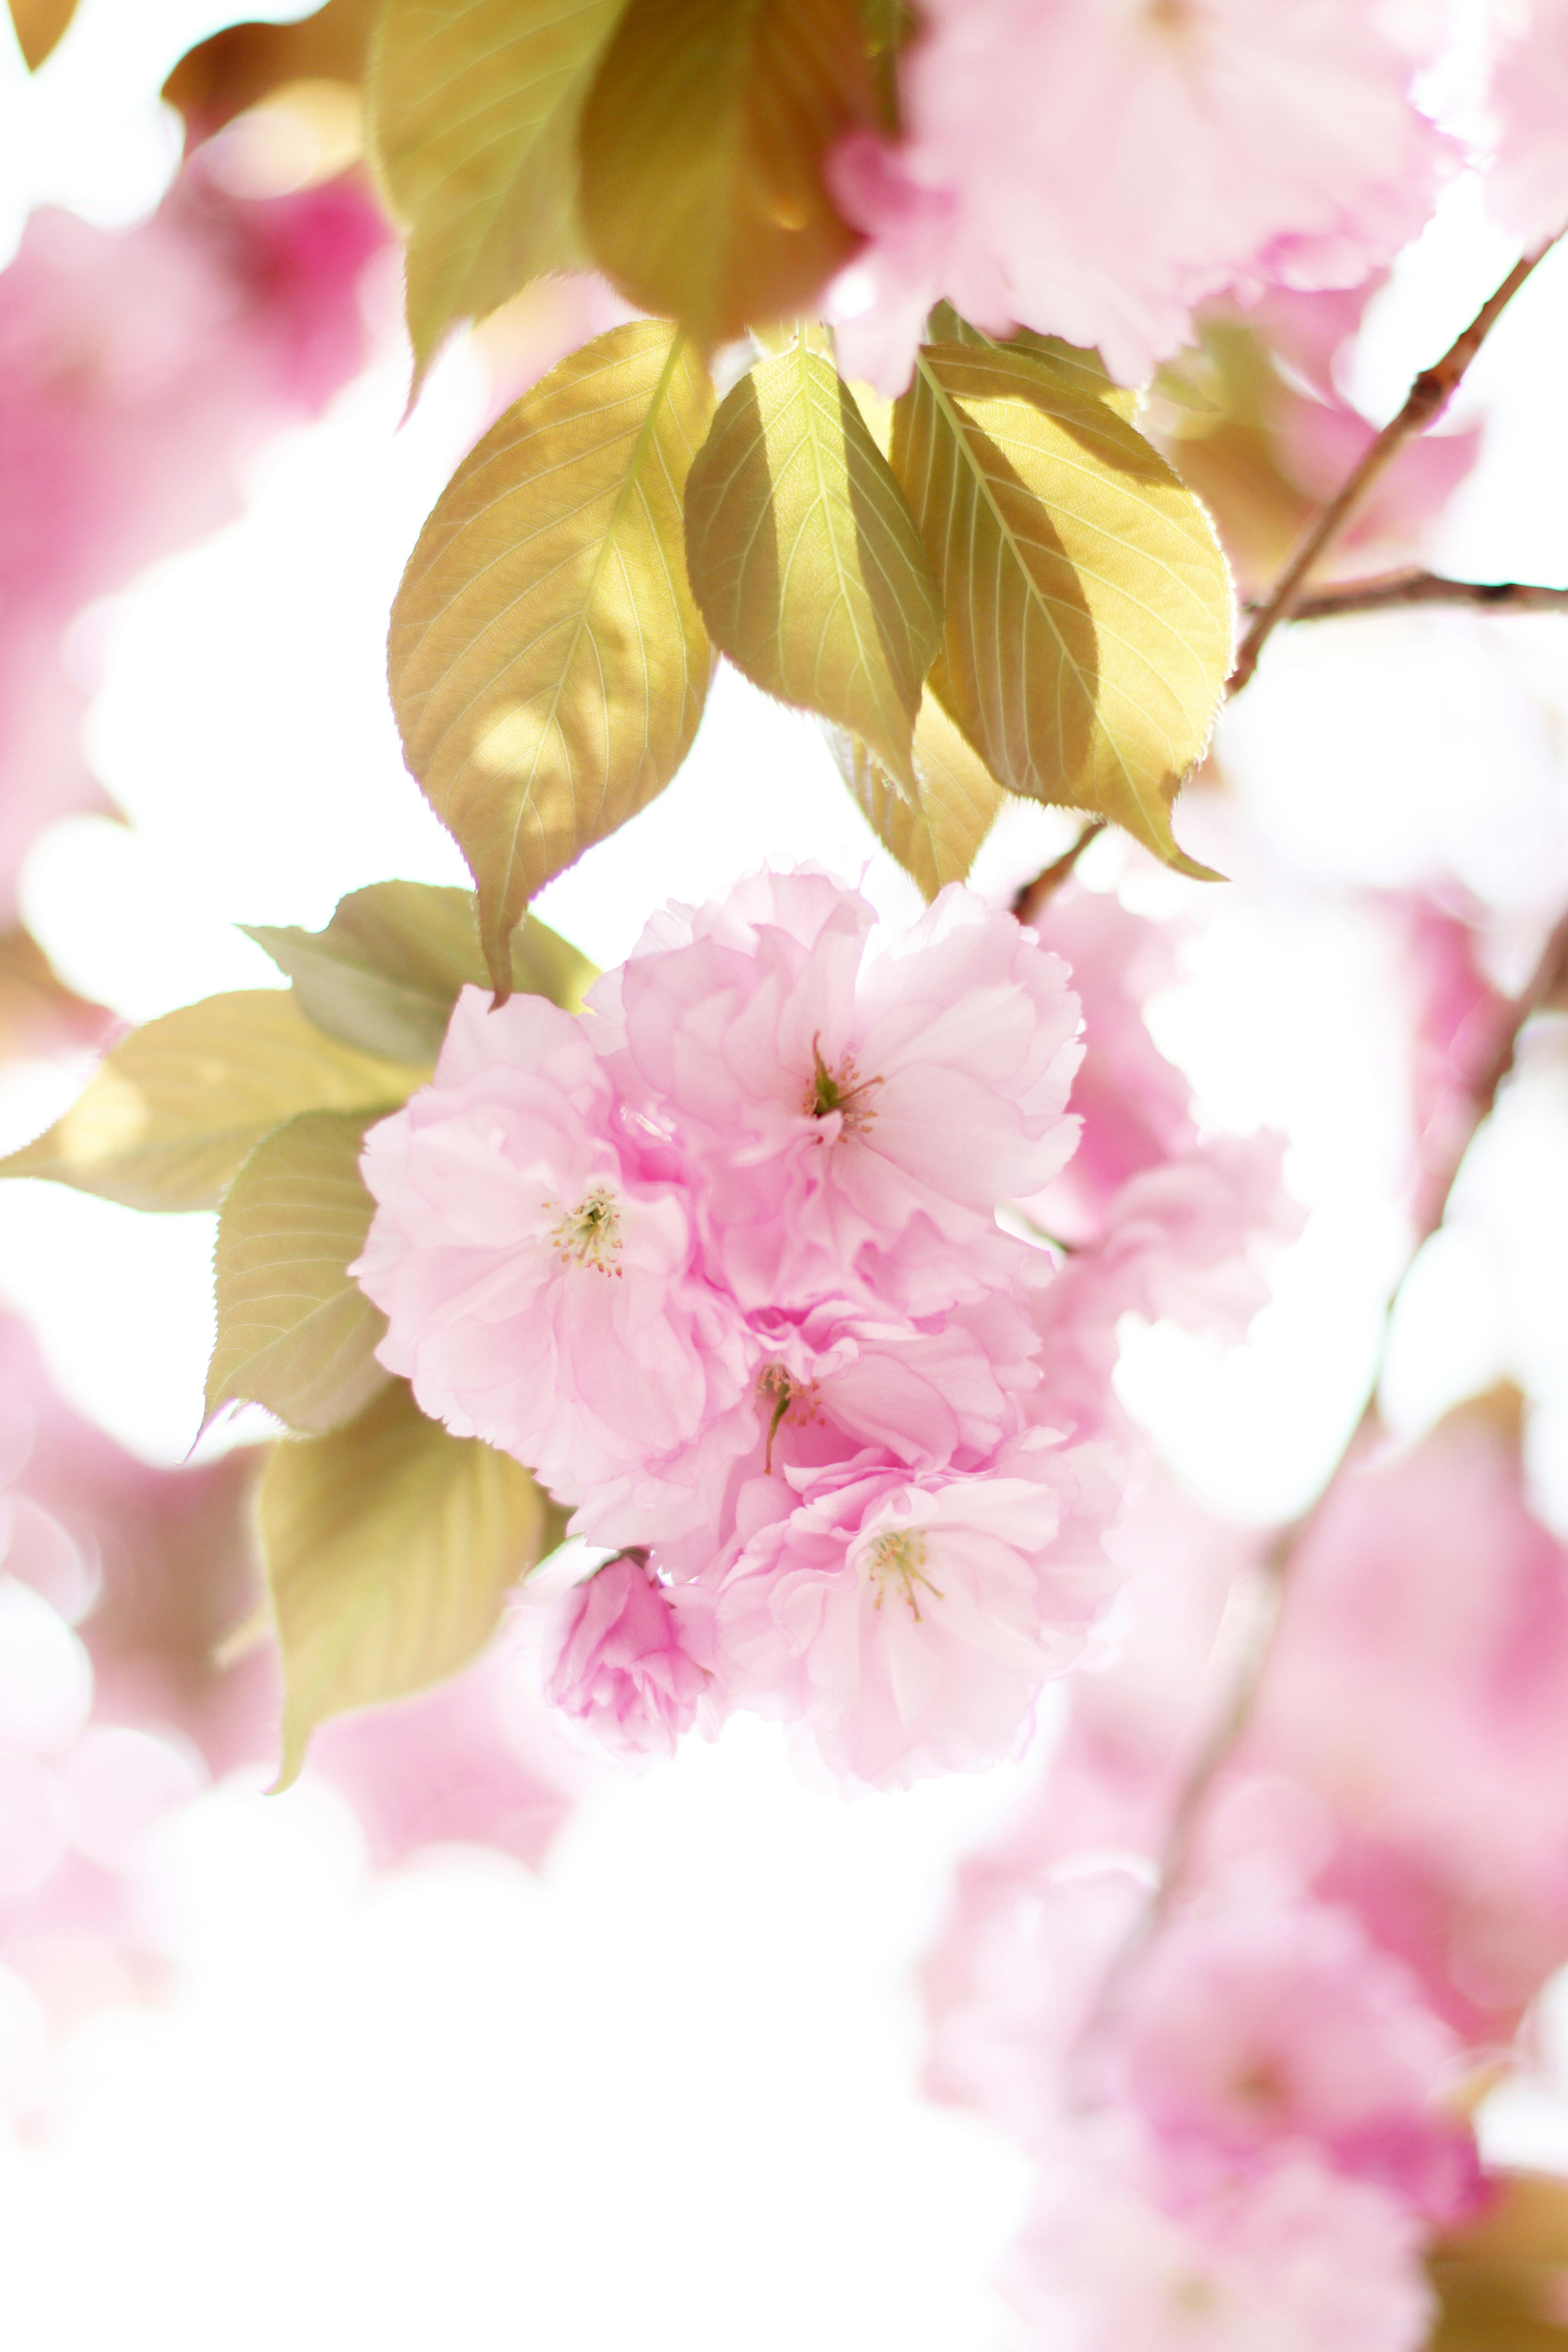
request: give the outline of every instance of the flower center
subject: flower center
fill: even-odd
[[[920,1622],[921,1613],[915,1592],[916,1584],[921,1585],[939,1601],[944,1597],[926,1573],[927,1549],[924,1537],[917,1531],[904,1530],[881,1536],[872,1544],[867,1565],[876,1591],[874,1606],[880,1610],[889,1580],[895,1580],[915,1622]]]
[[[621,1245],[618,1208],[614,1192],[604,1183],[593,1186],[574,1211],[562,1217],[552,1234],[553,1244],[565,1260],[618,1278],[622,1271],[618,1262]]]
[[[773,1443],[781,1425],[788,1417],[794,1425],[803,1425],[821,1417],[815,1382],[797,1383],[784,1365],[774,1362],[765,1365],[758,1375],[757,1387],[759,1406],[770,1414],[764,1461],[764,1475],[770,1475]]]
[[[876,1116],[867,1098],[884,1082],[880,1076],[860,1079],[853,1052],[844,1054],[836,1071],[830,1070],[821,1055],[819,1033],[813,1040],[814,1070],[804,1097],[804,1108],[808,1115],[820,1120],[834,1113],[839,1114],[845,1133],[863,1134]]]

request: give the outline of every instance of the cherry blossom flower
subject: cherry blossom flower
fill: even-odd
[[[1083,2128],[1063,2135],[1054,2172],[1009,2265],[1008,2285],[1050,2352],[1416,2352],[1427,2336],[1435,2305],[1420,2263],[1420,2225],[1397,2200],[1365,2182],[1348,2180],[1302,2153],[1198,2193],[1165,2174],[1156,2154],[1132,2128],[1107,2134]]]
[[[1026,1442],[1002,1455],[992,1471],[971,1476],[916,1475],[869,1452],[825,1469],[753,1484],[742,1493],[736,1544],[713,1580],[717,1668],[730,1697],[807,1724],[829,1763],[859,1780],[898,1786],[931,1770],[966,1769],[997,1760],[1019,1744],[1042,1682],[1078,1661],[1118,1579],[1098,1547],[1055,1543],[1081,1491],[1104,1476],[1104,1461],[1090,1448],[1072,1454]]]
[[[517,1454],[565,1498],[686,1444],[749,1390],[750,1363],[739,1314],[697,1267],[691,1201],[679,1185],[647,1176],[637,1128],[623,1118],[607,1074],[581,1023],[539,997],[521,995],[493,1013],[482,990],[464,991],[431,1084],[368,1135],[362,1167],[380,1206],[355,1272],[390,1319],[381,1360],[411,1378],[421,1407],[462,1434],[480,1436]]]
[[[0,915],[11,911],[20,861],[44,824],[102,800],[76,740],[88,694],[61,645],[63,633],[83,605],[122,588],[151,562],[217,529],[241,510],[244,465],[271,433],[316,412],[364,363],[369,341],[356,291],[367,260],[386,242],[386,225],[357,180],[334,182],[291,195],[245,200],[229,194],[198,158],[150,221],[109,233],[58,209],[35,212],[0,282],[0,744],[6,781],[0,811]]]
[[[566,1595],[559,1605],[546,1683],[547,1695],[569,1715],[592,1725],[607,1743],[626,1752],[674,1751],[678,1735],[691,1725],[710,1676],[686,1645],[692,1612],[679,1613],[680,1599],[659,1585],[640,1555],[624,1555],[607,1563]]]
[[[1496,151],[1487,186],[1492,209],[1501,223],[1529,249],[1557,234],[1568,222],[1568,9],[1562,0],[1522,0],[1522,5],[1491,12],[1500,29],[1489,97]]]
[[[1122,1572],[1103,1539],[1121,1510],[1140,1443],[1110,1390],[1118,1318],[1130,1308],[1206,1326],[1248,1314],[1263,1295],[1247,1249],[1278,1217],[1278,1144],[1198,1138],[1183,1079],[1149,1039],[1140,999],[1161,966],[1152,929],[1109,904],[1086,904],[1062,917],[1106,1011],[1087,1101],[1096,1133],[1083,1181],[1058,1181],[1080,1130],[1066,1099],[1082,1050],[1066,964],[1028,929],[951,887],[904,936],[873,941],[871,908],[822,873],[760,874],[709,907],[666,908],[576,1016],[525,997],[493,1013],[478,990],[458,1003],[433,1082],[367,1137],[363,1167],[379,1205],[356,1274],[390,1319],[381,1360],[410,1377],[424,1409],[513,1452],[574,1507],[572,1532],[647,1563],[595,1578],[561,1614],[552,1688],[574,1714],[644,1746],[744,1705],[805,1724],[831,1766],[854,1780],[895,1783],[1009,1755],[1026,1731],[1041,1684],[1089,1654]],[[1012,1193],[1079,1234],[1070,1259],[997,1214]],[[653,1698],[639,1682],[644,1650],[661,1661]]]
[[[1038,1190],[1068,1160],[1079,1131],[1064,1108],[1078,1059],[1078,1010],[1061,961],[961,886],[950,886],[909,932],[879,953],[867,954],[872,909],[819,873],[755,876],[720,903],[658,917],[624,968],[596,985],[588,1001],[607,1032],[621,1084],[703,1169],[711,1253],[736,1296],[748,1309],[805,1307],[853,1287],[878,1306],[927,1316],[984,1293],[964,1252],[992,1232],[996,1202]]]
[[[1327,0],[931,0],[903,73],[905,143],[891,151],[862,132],[837,152],[833,182],[842,209],[871,239],[835,293],[845,367],[892,393],[903,388],[925,314],[940,294],[988,334],[1025,326],[1099,350],[1118,381],[1138,383],[1191,336],[1194,306],[1226,289],[1350,287],[1389,258],[1428,216],[1444,156],[1443,140],[1410,101],[1411,79],[1444,37],[1441,10]]]
[[[1436,2102],[1455,2070],[1458,2038],[1423,2003],[1416,1981],[1400,1963],[1376,1949],[1351,1911],[1302,1901],[1196,1904],[1171,1923],[1131,1974],[1109,2031],[1115,2051],[1109,2062],[1123,2095],[1186,2168],[1209,2158],[1246,2170],[1278,2147],[1308,2144],[1334,2169],[1378,2183],[1434,2222],[1452,2222],[1475,2208],[1479,2177],[1471,2132]]]

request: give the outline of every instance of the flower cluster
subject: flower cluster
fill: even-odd
[[[1568,1957],[1562,1672],[1568,1638],[1568,1553],[1530,1516],[1521,1493],[1517,1401],[1505,1394],[1463,1407],[1410,1454],[1366,1462],[1339,1484],[1292,1563],[1290,1602],[1253,1719],[1197,1818],[1153,1935],[1148,1906],[1183,1784],[1237,1668],[1221,1633],[1227,1594],[1249,1573],[1250,1541],[1153,1485],[1114,1541],[1131,1571],[1132,1634],[1114,1668],[1081,1686],[1050,1777],[996,1850],[965,1865],[957,1917],[932,1966],[935,2089],[989,2113],[1032,2148],[1042,2168],[1035,2214],[1013,2260],[1013,2290],[1051,2345],[1206,2351],[1241,2342],[1414,2352],[1432,2322],[1422,2257],[1490,2198],[1468,2113],[1542,1983]]]
[[[493,1011],[478,990],[459,1002],[432,1085],[368,1136],[363,1169],[379,1205],[357,1275],[391,1325],[380,1352],[431,1415],[514,1453],[575,1509],[572,1530],[618,1556],[567,1601],[556,1633],[552,1689],[564,1706],[633,1747],[660,1747],[738,1704],[808,1723],[830,1764],[855,1779],[892,1783],[1006,1755],[1026,1732],[1040,1683],[1079,1657],[1119,1578],[1099,1539],[1121,1503],[1124,1433],[1108,1391],[1119,1314],[1151,1303],[1167,1263],[1213,1267],[1246,1243],[1236,1213],[1253,1160],[1198,1151],[1178,1075],[1156,1055],[1130,999],[1121,1021],[1163,1080],[1134,1116],[1110,1076],[1073,1194],[1058,1194],[1080,1125],[1066,1106],[1083,1050],[1067,964],[1031,930],[952,886],[903,939],[880,945],[865,898],[810,871],[755,877],[721,902],[657,916],[628,961],[596,985],[581,1017],[529,996]],[[1100,929],[1117,961],[1146,932],[1110,901],[1079,918],[1092,978]],[[1076,1219],[1069,1271],[1022,1215],[998,1224],[1005,1202]]]

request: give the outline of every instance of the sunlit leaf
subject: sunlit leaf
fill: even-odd
[[[879,98],[857,0],[630,0],[585,104],[582,130],[582,217],[595,259],[629,299],[644,310],[679,318],[706,344],[736,337],[749,323],[805,312],[860,242],[835,210],[822,178],[825,157],[849,131],[879,121]]]
[[[1568,2180],[1543,2174],[1517,2173],[1503,2177],[1495,2198],[1476,2221],[1437,2239],[1427,2263],[1439,2304],[1439,2319],[1427,2341],[1428,2352],[1568,2352]]]
[[[945,344],[922,352],[913,385],[896,405],[892,458],[945,592],[944,646],[931,675],[938,695],[1000,782],[1026,796],[1108,816],[1181,871],[1207,875],[1175,846],[1169,813],[1180,783],[1205,747],[1229,664],[1233,610],[1225,563],[1200,504],[1108,399],[1087,397],[1077,378],[1035,353]]]
[[[616,24],[622,0],[387,0],[377,26],[367,88],[367,114],[373,155],[392,211],[407,236],[406,300],[418,379],[455,320],[486,316],[542,270],[579,266],[587,258],[574,229],[577,125],[595,65]]]
[[[963,881],[1006,796],[963,734],[928,690],[916,726],[913,749],[914,793],[900,790],[858,739],[836,734],[833,746],[846,782],[877,835],[930,900],[947,882]]]
[[[18,928],[0,933],[0,1060],[26,1057],[47,1058],[67,1050],[100,1048],[121,1025],[109,1010],[75,995],[55,974],[42,950],[26,931]]]
[[[992,337],[969,323],[945,300],[933,309],[929,322],[929,339],[933,345],[952,341],[973,349],[1005,350],[1035,358],[1052,370],[1058,380],[1093,400],[1101,401],[1130,424],[1135,420],[1141,396],[1136,390],[1119,385],[1109,374],[1097,351],[1071,345],[1058,338],[1043,336],[1032,330],[1019,329],[1007,338]]]
[[[475,899],[468,890],[391,880],[367,887],[342,898],[327,928],[317,933],[295,927],[243,926],[291,979],[298,1002],[315,1025],[343,1043],[400,1061],[432,1062],[440,1049],[458,992],[465,984],[489,984],[479,940]],[[571,944],[530,915],[511,937],[513,985],[575,1011],[598,972]]]
[[[909,751],[923,679],[942,640],[942,603],[930,562],[896,478],[869,434],[851,394],[828,361],[802,343],[744,374],[718,410],[709,438],[692,466],[686,499],[688,567],[693,590],[714,641],[754,683],[789,702],[813,709],[864,740],[881,764],[914,790]]]
[[[10,0],[10,8],[19,47],[28,69],[36,71],[61,40],[75,14],[77,0]]]
[[[291,84],[333,82],[358,85],[365,68],[377,0],[328,0],[328,5],[295,23],[247,21],[225,26],[182,57],[164,83],[162,97],[183,116],[189,133],[199,140],[211,137],[237,116]]]
[[[312,1730],[331,1715],[408,1695],[459,1669],[481,1649],[498,1623],[506,1590],[535,1564],[554,1525],[540,1492],[522,1465],[477,1440],[459,1440],[419,1412],[405,1384],[397,1381],[350,1425],[323,1436],[283,1442],[270,1456],[258,1496],[259,1529],[284,1671],[285,1689],[280,1787],[295,1779]]]
[[[374,1205],[357,1165],[365,1129],[376,1114],[311,1111],[293,1119],[258,1143],[229,1187],[220,1214],[215,1257],[217,1332],[207,1379],[205,1408],[209,1416],[226,1402],[248,1399],[268,1408],[293,1429],[312,1432],[330,1430],[356,1414],[390,1379],[373,1354],[385,1330],[385,1320],[346,1271],[363,1247]]]
[[[910,0],[858,0],[879,104],[881,127],[890,136],[896,136],[900,127],[900,98],[898,71],[900,58],[919,28],[919,18]]]
[[[76,1104],[46,1134],[0,1163],[2,1175],[52,1179],[141,1210],[180,1211],[216,1208],[229,1181],[265,1134],[304,1109],[388,1109],[403,1100],[426,1073],[351,1050],[319,1033],[287,992],[269,990],[220,995],[162,1017],[131,1034],[107,1056]]]
[[[659,321],[639,321],[612,330],[562,363],[502,418],[454,476],[415,547],[393,611],[388,672],[408,763],[462,848],[477,880],[485,961],[501,994],[512,986],[507,940],[531,894],[587,846],[624,824],[668,782],[693,739],[707,689],[711,653],[686,578],[681,507],[688,469],[711,415],[713,390],[703,364],[680,332]]]

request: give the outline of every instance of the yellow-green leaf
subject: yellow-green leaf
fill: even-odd
[[[542,270],[582,266],[587,257],[575,231],[576,143],[581,110],[598,58],[615,26],[622,0],[386,0],[373,45],[365,102],[373,156],[393,215],[407,237],[405,305],[419,380],[449,327],[460,318],[483,318]]]
[[[969,323],[945,300],[932,310],[929,323],[929,341],[933,344],[952,342],[976,349],[1004,350],[1038,361],[1060,381],[1082,392],[1089,399],[1101,401],[1130,424],[1135,421],[1140,397],[1138,390],[1120,385],[1110,377],[1097,351],[1071,345],[1058,338],[1043,336],[1032,330],[1020,329],[1005,339],[990,336]]]
[[[583,222],[597,263],[634,304],[680,320],[706,344],[734,338],[750,323],[805,312],[860,242],[835,209],[822,177],[826,155],[848,131],[879,121],[879,96],[857,0],[629,0],[584,108],[581,137]]]
[[[1006,795],[934,697],[926,692],[916,726],[913,747],[914,795],[901,792],[858,740],[837,734],[833,745],[847,785],[880,840],[930,900],[949,882],[963,880]]]
[[[293,1119],[258,1143],[229,1187],[220,1214],[215,1256],[217,1331],[207,1379],[205,1408],[209,1416],[228,1401],[260,1402],[296,1430],[322,1433],[353,1417],[391,1378],[373,1354],[386,1328],[385,1319],[346,1271],[363,1248],[375,1205],[358,1171],[363,1135],[374,1114],[311,1111]]]
[[[227,1184],[265,1134],[303,1110],[388,1110],[403,1101],[426,1071],[353,1051],[319,1033],[286,991],[267,990],[222,994],[162,1017],[131,1034],[107,1056],[75,1105],[46,1134],[0,1163],[0,1175],[48,1178],[144,1211],[184,1211],[217,1208]]]
[[[1429,2254],[1428,2266],[1440,2307],[1437,2322],[1427,2342],[1427,2352],[1568,2352],[1568,2184],[1559,2176],[1519,2172],[1501,2175],[1495,2198],[1477,2220],[1438,2238]]]
[[[1026,796],[1107,816],[1181,871],[1208,876],[1175,846],[1169,810],[1183,779],[1205,748],[1231,658],[1232,604],[1225,562],[1201,505],[1107,397],[1088,397],[1076,375],[1029,352],[943,344],[921,352],[914,383],[896,406],[892,459],[945,593],[945,639],[931,682],[999,782]]]
[[[328,1034],[362,1050],[413,1062],[434,1061],[463,985],[487,985],[473,893],[399,880],[367,886],[342,899],[329,925],[319,933],[294,927],[242,926],[291,979],[295,995],[312,1023]],[[567,941],[531,915],[511,937],[513,984],[575,1012],[598,971]]]
[[[537,1563],[551,1527],[543,1496],[521,1465],[479,1441],[458,1439],[419,1412],[405,1383],[396,1381],[353,1423],[327,1435],[282,1442],[272,1453],[258,1491],[259,1530],[286,1683],[279,1787],[296,1778],[311,1732],[329,1716],[405,1696],[456,1672],[482,1649],[499,1621],[506,1590]]]
[[[388,656],[391,688],[409,765],[462,848],[478,884],[483,952],[499,993],[512,987],[508,940],[530,897],[559,870],[635,814],[668,782],[691,743],[706,694],[711,654],[685,573],[681,508],[688,470],[712,414],[713,390],[705,367],[681,333],[660,321],[639,321],[611,331],[563,362],[505,415],[458,469],[419,537],[395,604]]]
[[[19,48],[29,71],[36,71],[58,44],[69,26],[75,13],[77,0],[10,0],[11,13]]]
[[[832,363],[802,342],[746,373],[728,394],[691,468],[686,496],[686,545],[690,583],[714,641],[754,683],[788,702],[810,708],[858,736],[911,793],[910,742],[923,680],[942,640],[942,600],[929,560],[899,485]]]

